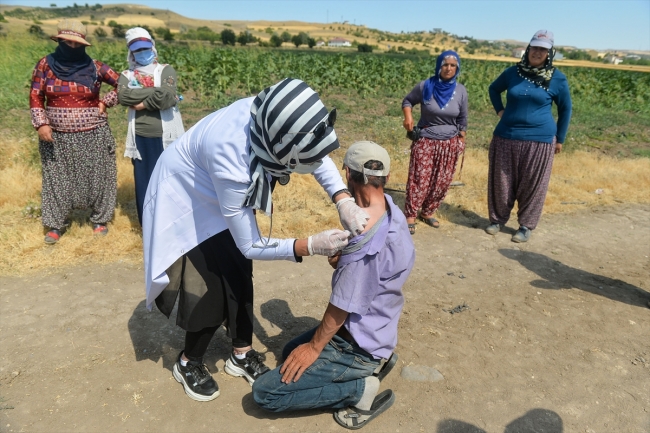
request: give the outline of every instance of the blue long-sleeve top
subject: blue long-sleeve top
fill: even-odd
[[[555,136],[558,143],[564,143],[566,136],[572,112],[572,103],[569,91],[568,82],[565,75],[556,69],[551,79],[548,91],[519,76],[516,65],[505,70],[489,87],[489,95],[493,106],[497,113],[505,110],[494,132],[495,135],[508,139],[552,143]],[[553,101],[558,107],[558,119],[556,123],[551,110]],[[507,89],[506,106],[504,106],[500,95]]]

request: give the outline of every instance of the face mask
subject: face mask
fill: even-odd
[[[82,45],[76,48],[71,47],[66,43],[60,39],[59,44],[59,50],[63,55],[66,60],[73,61],[82,60],[85,56],[85,47],[86,46]]]
[[[138,64],[144,66],[148,65],[154,61],[155,57],[153,50],[145,50],[141,51],[135,52],[133,54],[135,59]]]

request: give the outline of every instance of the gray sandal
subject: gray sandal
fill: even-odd
[[[376,417],[392,406],[395,400],[395,396],[392,390],[388,389],[378,394],[375,398],[369,410],[365,411],[351,406],[345,409],[341,409],[334,413],[334,418],[337,423],[343,427],[355,430],[363,427]]]

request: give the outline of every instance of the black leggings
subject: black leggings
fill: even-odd
[[[156,299],[156,304],[162,313],[169,317],[178,298],[177,324],[186,331],[185,357],[199,359],[204,355],[212,337],[221,324],[225,323],[234,348],[242,348],[252,345],[254,315],[253,308],[252,261],[244,257],[237,247],[229,231],[225,230],[204,241],[180,258],[167,271],[170,283]]]
[[[186,332],[184,355],[189,359],[195,361],[200,361],[205,353],[213,336],[219,327],[217,326],[202,329],[202,330],[195,332]],[[252,341],[247,341],[240,338],[232,338],[232,346],[237,349],[250,346],[252,345]],[[252,325],[251,327],[251,337],[252,335]]]

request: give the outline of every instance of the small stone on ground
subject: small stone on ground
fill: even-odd
[[[444,380],[444,376],[436,369],[428,366],[424,366],[410,365],[412,366],[407,366],[402,369],[401,374],[402,378],[410,381],[425,382],[436,382]]]

